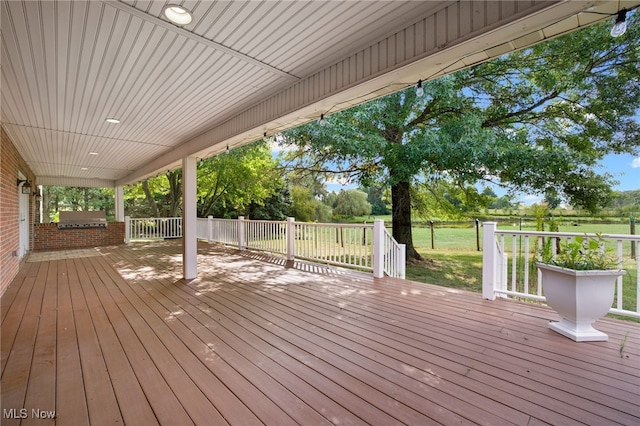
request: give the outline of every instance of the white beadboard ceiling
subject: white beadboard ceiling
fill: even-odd
[[[1,122],[6,132],[37,177],[37,183],[86,186],[111,186],[128,184],[177,166],[184,156],[205,157],[276,132],[415,83],[419,79],[429,79],[544,40],[609,17],[622,8],[636,6],[640,1],[368,1],[291,0],[237,1],[192,0],[182,1],[1,1]],[[180,4],[193,12],[193,22],[180,29],[160,16],[164,5]],[[109,117],[121,119],[120,125],[105,122]]]

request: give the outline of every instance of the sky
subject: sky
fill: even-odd
[[[619,191],[635,190],[640,189],[640,157],[635,157],[628,154],[623,155],[610,155],[605,157],[601,162],[602,170],[597,171],[602,172],[606,171],[615,176],[615,179],[621,182],[613,188]]]

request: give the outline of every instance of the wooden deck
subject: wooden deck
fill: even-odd
[[[14,282],[1,299],[2,425],[25,424],[95,425],[112,424],[144,425],[361,424],[471,424],[502,425],[640,424],[640,328],[639,324],[605,319],[596,326],[609,334],[609,342],[576,343],[549,330],[546,324],[557,316],[545,307],[505,300],[483,301],[480,295],[407,281],[374,279],[369,276],[298,263],[288,269],[281,260],[204,244],[199,247],[199,279],[188,282],[181,280],[181,247],[178,241],[99,249],[82,257],[47,258],[25,263]]]

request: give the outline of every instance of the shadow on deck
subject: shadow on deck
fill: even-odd
[[[545,306],[508,300],[486,301],[478,294],[408,281],[372,278],[368,275],[298,262],[289,265],[282,259],[205,244],[199,245],[199,279],[183,281],[180,242],[158,242],[95,250],[95,255],[79,257],[61,256],[27,262],[1,300],[2,425],[26,423],[73,425],[95,424],[170,425],[202,424],[271,425],[302,424],[519,424],[640,424],[640,328],[638,324],[609,319],[597,322],[596,327],[609,334],[609,342],[576,343],[549,330],[546,324],[558,316]],[[56,419],[46,421],[35,418],[55,411]]]

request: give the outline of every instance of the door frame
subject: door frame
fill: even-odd
[[[18,248],[17,253],[20,260],[28,253],[30,247],[29,244],[30,210],[29,201],[29,194],[22,194],[22,187],[25,183],[21,183],[18,187],[18,225],[19,231]],[[26,180],[25,176],[19,173],[19,180]]]

